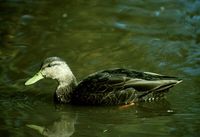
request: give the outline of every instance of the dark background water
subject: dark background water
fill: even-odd
[[[191,137],[198,137],[200,134],[199,128],[200,122],[200,77],[200,0],[105,0],[67,0],[63,1],[59,0],[53,0],[49,1],[45,0],[0,0],[0,114],[0,135],[5,136],[20,137],[45,136],[102,137],[118,137],[157,136],[176,137],[174,136]],[[177,76],[183,78],[184,82],[174,87],[167,96],[167,99],[159,102],[144,103],[125,109],[120,109],[117,107],[82,107],[66,105],[54,105],[52,97],[53,93],[56,87],[56,82],[52,80],[44,80],[30,87],[25,87],[24,82],[34,74],[39,69],[41,61],[45,58],[50,56],[59,56],[65,59],[78,79],[80,80],[89,74],[102,69],[116,67],[131,68],[143,71],[149,71]],[[37,126],[46,127],[41,136],[39,131],[33,129],[33,125]]]

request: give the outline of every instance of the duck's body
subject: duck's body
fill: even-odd
[[[177,78],[148,72],[139,72],[134,70],[124,69],[112,69],[100,71],[90,75],[77,84],[76,79],[71,71],[65,62],[61,59],[57,57],[52,57],[45,60],[40,71],[32,78],[24,84],[28,85],[32,84],[41,79],[45,77],[54,79],[58,80],[59,84],[55,93],[55,101],[62,103],[69,103],[83,105],[118,105],[129,104],[135,102],[149,100],[156,100],[164,96],[167,91],[176,84],[181,82],[181,80]]]
[[[105,105],[109,105],[128,104],[134,102],[150,100],[159,99],[164,96],[165,93],[179,81],[178,79],[174,77],[164,76],[156,74],[144,72],[138,72],[134,70],[122,69],[109,69],[111,70],[106,70],[102,71],[92,74],[80,82],[74,89],[74,90],[71,95],[71,103],[92,105],[101,104]]]

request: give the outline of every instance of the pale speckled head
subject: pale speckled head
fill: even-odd
[[[67,65],[65,61],[58,57],[50,57],[46,59],[45,59],[42,64],[40,71],[34,76],[25,83],[25,85],[30,85],[40,80],[41,79],[45,78],[49,78],[58,80],[59,83],[64,82],[66,83],[72,81],[74,78],[74,76],[68,65]]]

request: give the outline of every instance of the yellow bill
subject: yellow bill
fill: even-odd
[[[40,80],[44,78],[41,72],[39,70],[39,72],[27,81],[26,80],[25,85],[30,85],[35,83]]]

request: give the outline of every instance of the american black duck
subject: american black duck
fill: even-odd
[[[58,57],[50,57],[45,59],[43,63],[39,72],[25,83],[25,85],[30,85],[44,78],[49,78],[57,80],[59,85],[58,86],[55,93],[55,101],[62,103],[67,103],[85,105],[124,105],[133,103],[141,101],[148,101],[157,100],[163,97],[168,92],[170,88],[181,82],[180,78],[169,76],[148,72],[139,72],[134,70],[117,68],[99,71],[88,76],[84,79],[78,83],[75,77],[66,62],[62,59]]]

